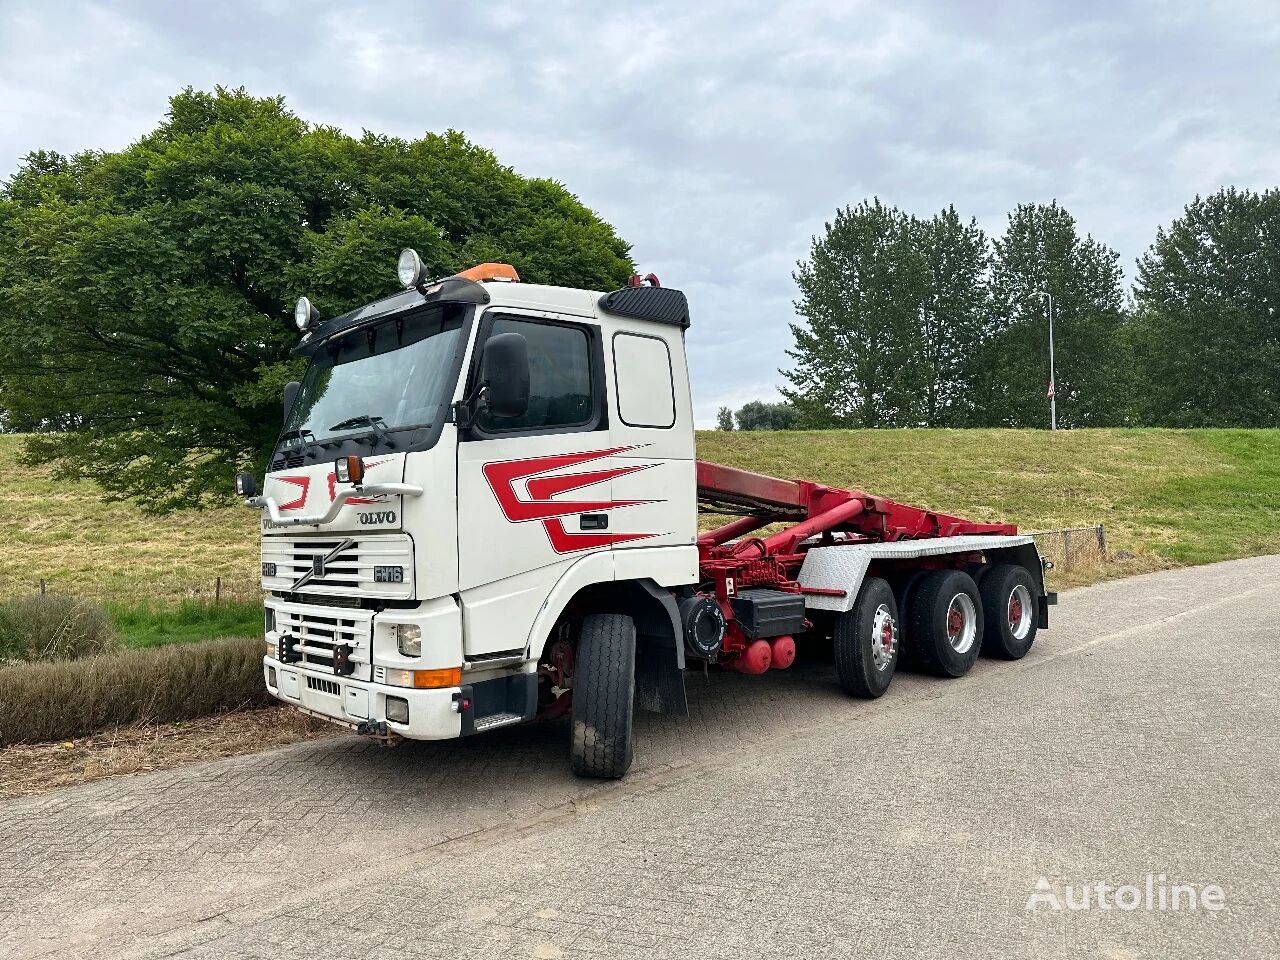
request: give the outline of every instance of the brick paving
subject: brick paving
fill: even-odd
[[[0,803],[0,957],[151,958],[680,957],[1280,957],[1280,702],[1276,611],[1280,597],[1280,556],[1157,574],[1071,592],[1028,659],[1014,664],[984,660],[959,682],[903,673],[885,697],[869,704],[842,696],[829,664],[810,663],[759,679],[730,674],[690,677],[691,716],[677,720],[638,713],[636,765],[622,784],[583,783],[568,774],[566,725],[528,726],[454,742],[385,748],[348,736]],[[1038,877],[1057,884],[1142,883],[1148,873],[1225,888],[1225,911],[1025,911]]]

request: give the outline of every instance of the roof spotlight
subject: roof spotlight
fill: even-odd
[[[411,248],[406,248],[400,253],[397,265],[398,279],[406,289],[412,289],[427,280],[426,269],[417,251]]]
[[[295,324],[300,331],[305,331],[319,319],[319,313],[307,297],[300,297],[296,304],[294,316]]]

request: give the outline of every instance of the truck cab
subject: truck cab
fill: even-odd
[[[254,505],[262,509],[262,582],[267,595],[265,677],[271,694],[302,709],[376,735],[439,740],[529,719],[567,684],[573,647],[562,642],[557,671],[538,670],[549,642],[564,640],[568,605],[602,604],[616,583],[627,583],[624,607],[650,607],[648,619],[670,619],[670,589],[698,580],[694,434],[683,338],[689,321],[684,295],[647,283],[608,293],[522,283],[505,265],[486,265],[436,283],[414,276],[404,292],[323,322],[303,303],[296,315],[304,336],[296,352],[311,361],[302,382],[288,391],[285,424]],[[665,643],[668,674],[684,665],[673,636]]]

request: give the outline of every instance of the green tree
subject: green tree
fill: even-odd
[[[782,374],[792,383],[780,390],[798,411],[801,424],[810,427],[880,427],[900,424],[903,410],[914,405],[914,387],[902,375],[918,345],[915,338],[925,282],[925,264],[917,252],[911,218],[876,199],[839,210],[820,236],[813,239],[809,259],[799,263],[793,276],[801,295],[795,306],[805,324],[790,324],[796,345],[788,353],[796,364]]]
[[[1144,423],[1180,427],[1230,426],[1255,427],[1280,425],[1280,189],[1260,193],[1226,188],[1207,198],[1197,197],[1167,229],[1160,229],[1151,248],[1138,262],[1135,315],[1129,333],[1135,361],[1137,413]]]
[[[781,391],[796,408],[804,426],[962,426],[973,420],[972,383],[979,374],[980,349],[988,328],[985,281],[989,257],[988,240],[973,220],[965,223],[951,207],[924,222],[876,200],[841,210],[813,242],[809,259],[800,263],[794,276],[802,296],[795,306],[806,324],[793,324],[795,367],[783,373],[792,383]]]
[[[261,463],[279,428],[279,388],[299,371],[288,351],[298,338],[291,324],[291,303],[305,293],[328,315],[395,290],[394,263],[400,247],[414,246],[438,276],[484,260],[508,260],[530,281],[596,288],[618,287],[632,271],[628,245],[557,182],[523,178],[456,131],[405,141],[367,133],[358,139],[300,119],[278,98],[261,99],[221,87],[214,94],[188,90],[172,98],[167,119],[132,146],[116,153],[32,153],[0,192],[0,405],[14,424],[77,424],[75,433],[37,435],[26,445],[29,459],[56,464],[61,476],[94,479],[112,494],[138,497],[155,509],[202,503],[225,495],[235,470]]]
[[[991,250],[987,237],[973,219],[965,223],[951,206],[928,220],[916,223],[917,247],[926,259],[927,273],[924,297],[920,307],[919,350],[913,357],[911,377],[920,391],[911,426],[955,427],[973,425],[977,417],[976,400],[984,359],[984,347],[990,335],[987,281]]]
[[[992,320],[976,387],[977,420],[988,424],[1025,427],[1049,426],[1049,365],[1046,291],[1052,296],[1054,316],[1056,391],[1059,427],[1099,426],[1120,422],[1130,385],[1118,346],[1124,319],[1119,254],[1090,236],[1080,237],[1073,217],[1055,202],[1048,205],[1023,204],[1010,214],[1004,237],[995,241],[991,278]]]
[[[789,403],[767,403],[759,400],[746,403],[736,413],[737,428],[744,431],[779,430],[796,429],[799,419],[796,411]]]
[[[733,411],[728,406],[721,406],[717,412],[717,429],[724,431],[732,431],[734,427]]]

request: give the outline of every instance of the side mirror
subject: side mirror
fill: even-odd
[[[486,341],[483,354],[483,368],[488,388],[488,411],[496,417],[511,418],[523,416],[528,411],[530,388],[530,372],[526,339],[518,333],[505,333],[492,336]]]
[[[292,381],[285,385],[283,392],[283,420],[287,422],[290,412],[301,386],[300,382]]]
[[[236,475],[235,488],[237,496],[247,499],[255,496],[257,491],[255,478],[253,474],[248,472],[242,472]]]

